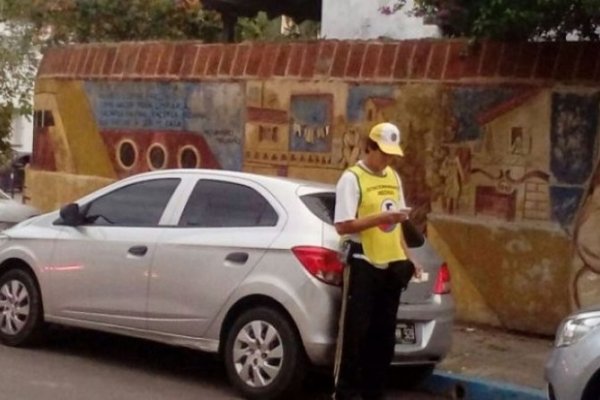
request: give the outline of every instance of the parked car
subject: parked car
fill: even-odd
[[[554,348],[545,366],[545,377],[548,384],[548,397],[552,400],[595,400],[600,399],[600,306],[576,312],[564,319],[557,330]]]
[[[46,322],[123,334],[221,354],[231,383],[248,399],[280,398],[297,388],[309,366],[327,366],[333,364],[341,289],[342,265],[337,254],[339,238],[332,223],[335,195],[334,186],[240,173],[214,170],[174,170],[141,174],[113,184],[57,211],[28,220],[0,234],[0,341],[9,346],[27,345],[41,336]],[[409,251],[426,270],[420,282],[413,282],[404,294],[399,312],[394,363],[427,369],[442,360],[450,348],[454,309],[447,267],[427,242]]]
[[[37,209],[29,205],[23,204],[15,200],[8,195],[4,191],[0,190],[0,230],[6,229],[16,224],[40,213]]]

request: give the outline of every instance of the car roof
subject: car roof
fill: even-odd
[[[274,184],[295,186],[296,188],[301,187],[306,187],[319,190],[334,190],[334,186],[330,184],[306,180],[275,176],[260,175],[252,173],[226,170],[210,169],[197,169],[167,169],[142,173],[129,177],[134,178],[149,177],[195,175],[221,177],[236,177],[243,178],[267,185]]]

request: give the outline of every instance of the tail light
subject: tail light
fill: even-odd
[[[443,263],[440,267],[436,279],[433,290],[434,294],[446,294],[450,293],[451,289],[450,280],[451,282],[449,267],[448,269],[447,263]]]
[[[323,282],[332,285],[341,286],[343,273],[343,265],[340,260],[337,252],[325,248],[309,246],[299,246],[292,248],[292,251],[306,270],[313,276]]]

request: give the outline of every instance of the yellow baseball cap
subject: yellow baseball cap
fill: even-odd
[[[400,144],[400,138],[401,134],[399,129],[396,125],[389,123],[381,123],[374,126],[369,133],[369,138],[377,143],[382,152],[391,155],[403,156],[404,154]]]

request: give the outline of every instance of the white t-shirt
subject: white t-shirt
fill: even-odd
[[[336,186],[336,201],[335,208],[334,223],[338,223],[356,219],[360,196],[360,189],[356,175],[349,171],[345,171],[340,178]],[[400,188],[398,202],[398,209],[406,208],[405,198],[403,193],[401,180],[397,173],[394,171],[396,177]],[[349,239],[359,243],[361,242],[359,233],[357,233],[349,235]],[[357,163],[367,171],[372,172],[361,160]]]

